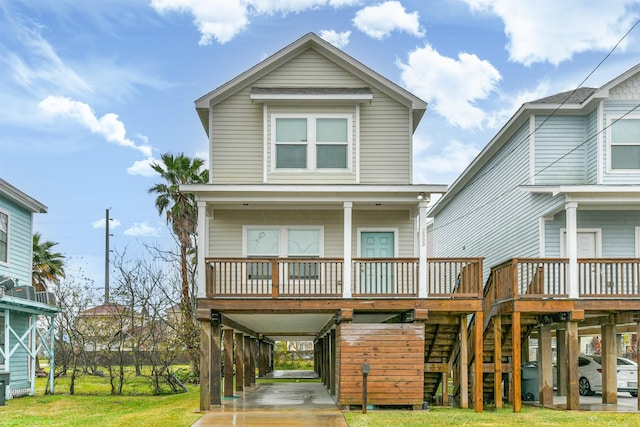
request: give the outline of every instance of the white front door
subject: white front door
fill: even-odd
[[[577,258],[595,258],[599,256],[599,231],[593,230],[579,230],[577,233]],[[568,255],[566,248],[566,231],[562,230],[561,249],[560,257],[567,257]]]

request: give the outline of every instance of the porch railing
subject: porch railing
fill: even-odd
[[[490,295],[485,296],[490,303],[514,299],[568,298],[567,286],[568,276],[568,258],[516,258],[507,261],[491,269],[491,282]],[[640,297],[639,283],[640,279],[640,259],[636,258],[622,259],[603,259],[578,259],[578,275],[579,297]]]
[[[342,297],[343,293],[344,271],[342,259],[319,258],[207,258],[206,297],[225,297],[282,298],[293,297],[297,298]],[[358,258],[352,260],[351,278],[353,298],[418,297],[418,258]],[[482,290],[482,258],[457,259],[441,258],[427,260],[427,292],[430,297],[460,298],[471,297],[480,298]]]

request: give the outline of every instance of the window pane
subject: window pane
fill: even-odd
[[[318,229],[306,230],[288,229],[288,255],[293,257],[298,256],[319,256],[320,252],[319,231]]]
[[[4,214],[5,213],[0,213],[0,262],[8,262],[8,253],[7,249],[8,245],[8,215]]]
[[[263,230],[255,229],[247,230],[247,256],[279,256],[279,230],[271,230],[267,229]]]
[[[247,269],[248,279],[252,279],[256,280],[259,279],[268,280],[272,279],[272,266],[271,262],[253,262],[249,264]]]
[[[317,168],[332,168],[347,169],[347,145],[317,145]]]
[[[291,262],[288,264],[289,268],[289,279],[318,279],[319,263],[315,262]]]
[[[276,168],[297,168],[306,169],[307,165],[307,147],[304,145],[294,145],[278,144],[276,147]]]
[[[633,169],[635,170],[640,169],[640,145],[615,145],[611,147],[611,165],[612,169]]]
[[[611,127],[612,144],[616,144],[633,143],[640,144],[640,119],[622,119],[613,123]]]
[[[307,142],[307,118],[278,118],[276,121],[276,142]]]
[[[347,127],[348,121],[346,118],[318,118],[316,122],[316,142],[348,142],[348,131]]]

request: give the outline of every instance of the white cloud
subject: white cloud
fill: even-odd
[[[347,31],[339,33],[335,31],[331,30],[321,30],[319,36],[323,39],[341,49],[345,47],[349,42],[349,38],[351,34],[351,31]]]
[[[472,10],[490,13],[500,17],[504,21],[505,32],[509,39],[507,47],[512,61],[528,65],[538,62],[548,62],[555,65],[570,59],[577,53],[591,51],[609,51],[640,17],[640,11],[637,7],[632,10],[629,6],[638,4],[638,0],[621,0],[599,1],[584,0],[578,1],[540,0],[534,2],[506,0],[465,0]],[[621,44],[622,49],[628,44],[628,39]]]
[[[135,175],[149,177],[158,174],[151,168],[151,164],[156,163],[160,161],[152,157],[148,157],[148,158],[134,162],[132,166],[127,169],[127,173],[131,175]]]
[[[249,25],[249,16],[270,15],[277,13],[285,15],[289,13],[298,13],[307,10],[330,6],[336,8],[358,4],[361,0],[207,0],[151,0],[151,7],[161,14],[166,14],[172,12],[189,14],[194,17],[194,23],[201,35],[199,45],[208,45],[214,40],[221,44],[227,43],[244,30]]]
[[[476,157],[480,150],[472,143],[466,144],[460,141],[452,139],[448,144],[443,146],[439,152],[434,152],[435,147],[431,145],[429,152],[422,155],[415,162],[414,181],[420,183],[439,183],[450,184],[471,162]]]
[[[147,222],[143,222],[141,223],[134,223],[134,225],[124,231],[124,235],[135,237],[157,237],[159,234],[159,229],[149,226]]]
[[[118,115],[113,113],[108,113],[99,118],[96,117],[90,106],[82,102],[59,96],[49,96],[43,100],[39,104],[40,109],[54,116],[61,116],[70,118],[75,120],[87,128],[93,133],[103,136],[108,141],[126,147],[136,149],[146,156],[151,156],[152,148],[148,145],[137,145],[131,140],[126,137],[126,130],[124,124],[119,119]]]
[[[92,223],[92,227],[95,229],[103,229],[107,226],[105,226],[106,222],[106,218],[102,218],[93,222]],[[119,227],[121,225],[120,221],[114,218],[110,218],[110,224],[109,228],[112,229]]]
[[[424,33],[420,26],[418,12],[407,13],[405,9],[399,1],[388,1],[377,5],[368,6],[358,11],[353,21],[354,25],[361,31],[373,38],[381,40],[389,36],[392,31],[403,31],[418,37],[422,37]]]
[[[409,53],[408,63],[397,62],[401,72],[401,78],[405,86],[412,92],[431,103],[434,111],[446,118],[449,123],[464,129],[469,129],[481,126],[486,118],[486,113],[474,104],[476,101],[486,99],[495,88],[501,77],[497,69],[488,61],[479,59],[476,55],[465,53],[459,53],[457,60],[440,55],[434,48],[427,44],[423,48],[419,48]]]
[[[494,104],[507,106],[505,108],[492,112],[487,118],[487,126],[491,128],[497,128],[503,126],[524,103],[533,101],[548,96],[550,92],[548,80],[544,80],[531,90],[526,89],[519,92],[514,95],[501,96],[499,100]]]

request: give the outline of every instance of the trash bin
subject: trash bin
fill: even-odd
[[[6,389],[9,384],[10,378],[10,373],[8,372],[0,372],[0,406],[4,406],[6,402]]]
[[[539,401],[539,380],[538,367],[536,362],[527,362],[521,365],[521,378],[522,400],[525,401]]]

